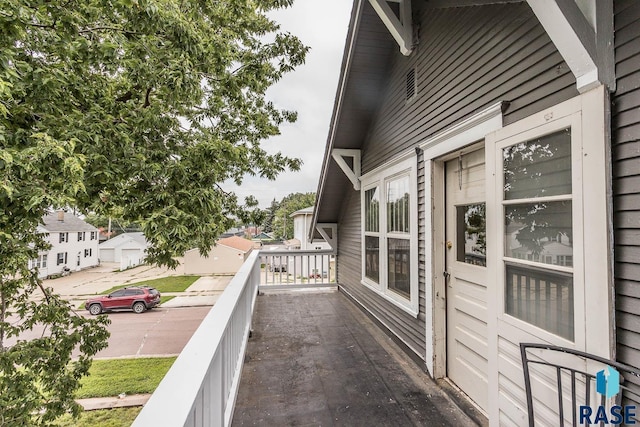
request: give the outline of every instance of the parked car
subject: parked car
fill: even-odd
[[[105,311],[124,309],[130,309],[139,314],[154,307],[160,303],[161,295],[157,289],[150,287],[138,286],[140,287],[128,287],[117,290],[107,295],[100,296],[87,300],[84,307],[93,315],[97,315]]]

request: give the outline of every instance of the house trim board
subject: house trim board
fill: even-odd
[[[361,150],[357,149],[336,149],[338,148],[332,150],[332,157],[347,177],[353,183],[354,190],[358,191],[360,188],[360,183],[359,178],[361,174]],[[349,167],[344,158],[350,156],[353,160],[353,168]]]
[[[574,0],[526,0],[529,5],[571,70],[575,77],[578,91],[584,93],[602,84],[608,85],[611,90],[615,89],[613,46],[613,0],[582,0],[584,4],[582,10]],[[585,16],[585,11],[590,17]]]
[[[336,253],[337,251],[337,223],[316,223],[316,229],[321,236],[330,246],[333,252]],[[331,231],[331,236],[327,233],[327,229]],[[310,234],[311,238],[313,237],[313,230]]]
[[[443,215],[444,201],[444,156],[484,139],[485,135],[503,127],[502,107],[504,103],[500,102],[490,106],[428,139],[419,145],[424,151],[423,157],[425,172],[425,200],[431,204],[425,207],[425,222],[427,226],[425,236],[425,253],[431,257],[431,262],[425,262],[425,273],[426,341],[426,356],[427,369],[434,378],[446,377],[446,311],[445,284],[441,272],[445,270],[444,250],[444,219]]]

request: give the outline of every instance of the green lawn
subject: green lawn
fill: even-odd
[[[123,359],[94,360],[90,369],[89,375],[81,380],[81,387],[76,394],[76,398],[107,397],[116,396],[122,393],[133,394],[153,393],[160,382],[177,357],[167,358],[145,358]]]
[[[189,275],[185,275],[183,276],[170,276],[162,278],[127,284],[119,285],[105,291],[101,294],[108,294],[116,290],[124,287],[141,286],[148,286],[156,288],[160,293],[169,292],[183,292],[201,276]]]
[[[130,427],[143,407],[130,407],[128,408],[120,408],[89,411],[83,412],[77,420],[73,420],[69,415],[65,415],[54,424],[57,427],[94,427],[98,426],[103,427]]]

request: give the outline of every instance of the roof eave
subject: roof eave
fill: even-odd
[[[363,0],[354,0],[349,26],[346,39],[339,81],[337,86],[334,104],[327,140],[321,173],[316,194],[316,202],[313,212],[311,226],[309,232],[309,238],[313,237],[318,215],[318,209],[322,202],[324,186],[327,172],[331,158],[331,154],[334,144],[335,133],[340,115],[343,98],[345,91],[347,79],[352,59],[352,55],[356,39],[356,36],[361,16]]]

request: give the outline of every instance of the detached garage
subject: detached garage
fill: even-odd
[[[254,246],[254,242],[244,238],[236,236],[233,236],[219,240],[206,257],[201,255],[198,249],[193,249],[186,252],[184,264],[185,268],[185,274],[196,274],[200,275],[215,274],[235,274],[250,254]]]
[[[136,232],[132,233],[124,233],[114,237],[104,242],[99,245],[99,256],[101,262],[111,262],[120,263],[120,269],[122,270],[142,264],[146,255],[147,243],[143,233],[141,232]]]

